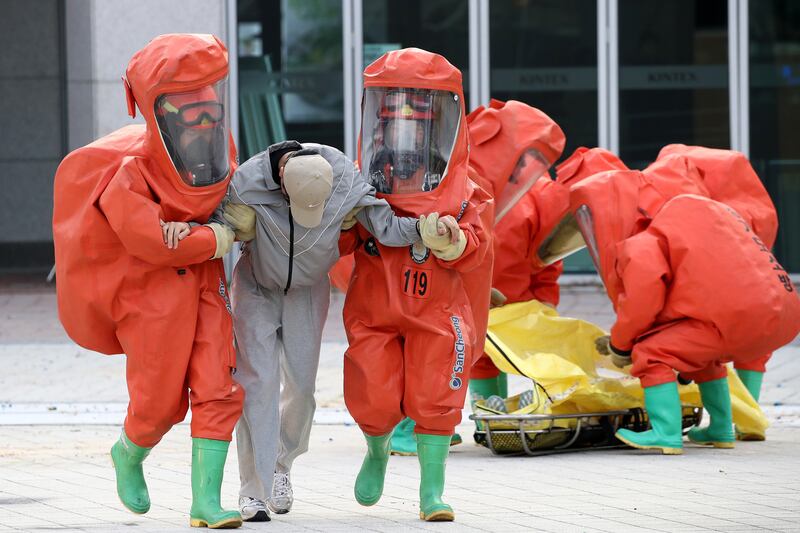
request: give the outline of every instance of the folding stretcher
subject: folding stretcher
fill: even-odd
[[[504,399],[499,405],[497,397],[476,401],[470,418],[476,422],[475,440],[497,454],[521,454],[534,455],[593,449],[605,449],[625,446],[613,436],[620,427],[642,432],[650,427],[643,403],[643,392],[637,379],[611,365],[609,360],[596,352],[593,341],[606,332],[587,321],[558,316],[557,312],[535,301],[503,306],[491,311],[485,351],[501,371],[526,377],[532,380],[532,390]],[[729,372],[734,420],[737,424],[755,430],[763,431],[767,425],[766,419],[734,372]],[[683,426],[685,431],[702,420],[702,405],[696,385],[679,386],[683,408]]]

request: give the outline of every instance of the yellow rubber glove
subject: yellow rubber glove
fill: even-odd
[[[457,241],[454,243],[449,242],[446,246],[440,249],[431,249],[432,253],[441,260],[448,261],[452,261],[458,259],[463,253],[467,244],[467,240],[463,231],[459,228],[457,236]]]
[[[424,245],[429,248],[436,257],[445,261],[451,261],[460,257],[466,248],[467,240],[462,228],[458,228],[454,239],[452,231],[448,226],[441,222],[438,213],[434,212],[427,216],[421,214],[419,222],[419,232]],[[457,229],[457,224],[453,218],[449,217],[451,225]]]
[[[419,221],[419,232],[424,245],[431,250],[441,250],[451,243],[451,236],[445,225],[439,222],[439,214],[435,212],[428,215],[421,215]],[[438,233],[441,230],[443,234]]]
[[[235,237],[240,241],[246,242],[255,238],[256,211],[251,207],[243,204],[227,203],[224,209],[223,216],[227,222],[231,224],[235,230]]]
[[[216,223],[204,224],[213,231],[216,239],[216,249],[214,254],[211,259],[217,259],[222,257],[227,254],[230,250],[234,241],[235,235],[231,229],[224,225]]]
[[[346,231],[350,229],[355,226],[358,221],[356,216],[364,207],[355,207],[345,216],[342,222],[341,227],[341,231]]]
[[[612,364],[619,368],[623,368],[633,363],[630,355],[617,352],[611,344],[609,335],[605,335],[595,339],[595,345],[599,354],[607,356],[610,355]]]

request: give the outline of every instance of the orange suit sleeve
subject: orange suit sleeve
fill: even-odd
[[[667,289],[671,279],[671,271],[662,247],[663,244],[656,235],[646,231],[627,240],[622,246],[617,261],[617,272],[622,286],[615,303],[617,319],[611,330],[611,343],[618,351],[627,352],[632,350],[635,340],[651,328],[665,304]]]
[[[164,220],[163,211],[152,195],[144,179],[135,164],[128,164],[122,166],[99,198],[99,206],[128,253],[150,264],[175,267],[198,263],[211,259],[216,249],[216,239],[212,230],[208,227],[198,226],[193,227],[190,234],[181,241],[176,249],[168,249],[163,241],[162,232],[159,220]]]
[[[536,299],[541,302],[557,306],[560,298],[560,292],[558,280],[563,271],[563,262],[559,261],[535,273],[531,277],[531,282],[530,289]]]
[[[446,268],[454,269],[460,272],[469,272],[482,264],[486,257],[489,248],[492,244],[493,210],[493,200],[484,190],[476,186],[458,223],[460,227],[464,232],[467,242],[465,249],[461,256],[451,261],[446,261],[436,258],[440,265]]]

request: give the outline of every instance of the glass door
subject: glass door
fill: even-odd
[[[512,0],[495,0],[490,3],[490,62],[491,76],[490,93],[492,97],[501,100],[518,100],[544,111],[559,124],[566,134],[565,158],[580,146],[598,146],[597,43],[597,9],[595,0],[541,0],[536,2]]]
[[[524,102],[545,112],[561,126],[566,136],[566,145],[562,159],[567,157],[579,146],[598,146],[598,95],[597,0],[541,0],[535,1],[493,0],[489,6],[491,97],[501,100],[516,100]],[[569,272],[590,272],[594,270],[590,257],[585,250],[566,259],[565,270]]]
[[[619,150],[621,158],[632,168],[642,168],[655,159],[661,147],[670,143],[694,144],[727,149],[730,145],[728,71],[728,0],[618,0],[619,108]]]

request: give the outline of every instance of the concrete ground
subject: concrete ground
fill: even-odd
[[[426,529],[505,531],[800,531],[800,347],[798,341],[776,353],[766,380],[761,402],[772,423],[766,443],[738,443],[733,451],[687,446],[684,456],[668,457],[631,450],[592,451],[531,458],[494,457],[487,449],[473,445],[469,423],[459,427],[466,443],[453,448],[448,464],[446,498],[456,511],[456,523],[426,524],[418,519],[418,465],[415,457],[393,457],[390,461],[384,498],[371,509],[356,504],[351,489],[364,452],[363,439],[344,409],[342,397],[342,354],[347,345],[341,325],[341,295],[335,295],[326,329],[318,385],[318,410],[309,453],[299,458],[293,471],[296,501],[292,512],[265,524],[245,524],[245,529],[271,531],[386,531]],[[49,530],[154,532],[187,529],[190,503],[190,437],[186,423],[173,428],[144,464],[154,506],[142,517],[125,511],[117,499],[107,451],[118,435],[127,399],[123,357],[104,357],[84,350],[71,343],[58,324],[53,287],[21,278],[0,280],[0,435],[0,531],[42,531]],[[565,288],[559,312],[609,326],[614,317],[606,298],[596,287]],[[236,454],[232,447],[227,466],[222,501],[235,507],[238,487]],[[511,391],[530,388],[525,379],[513,378]]]

